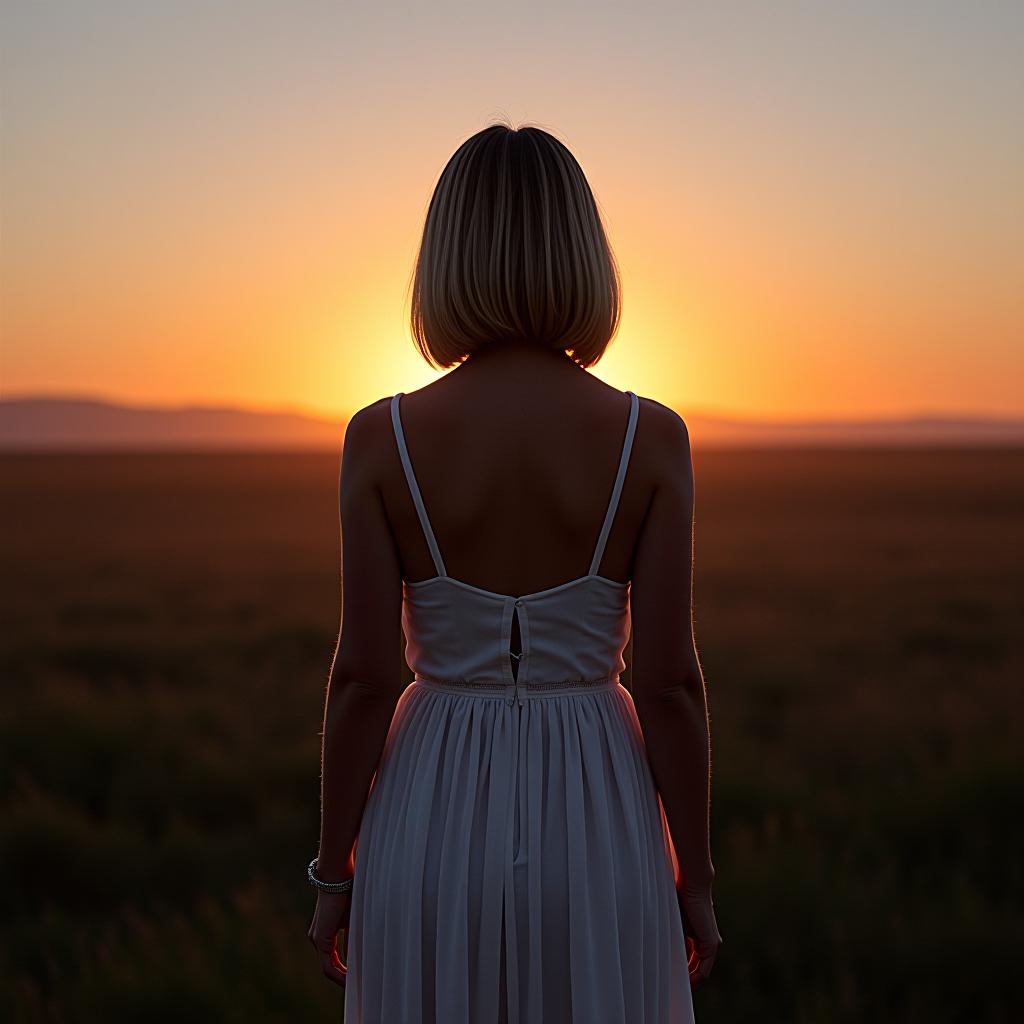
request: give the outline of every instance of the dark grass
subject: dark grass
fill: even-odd
[[[320,704],[338,627],[337,455],[4,456],[0,750],[3,1017],[12,1021],[307,1021],[340,1019],[342,994],[321,977],[305,937],[314,901],[302,873],[317,844]],[[696,627],[709,691],[714,747],[713,847],[718,874],[716,903],[725,944],[712,981],[695,995],[700,1022],[1007,1022],[1016,1018],[1016,958],[1024,944],[1024,766],[1020,704],[1024,674],[1024,451],[780,451],[697,451]]]

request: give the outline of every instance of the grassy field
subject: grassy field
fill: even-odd
[[[337,455],[3,456],[0,837],[3,1018],[13,1022],[305,1022],[340,1020],[343,993],[322,979],[305,935],[315,899],[303,876],[318,839],[319,735],[323,693],[339,623]],[[710,983],[695,995],[699,1024],[1008,1022],[1017,1018],[1017,958],[1024,945],[1024,726],[1018,710],[1024,675],[1024,451],[779,451],[697,451],[696,628],[709,691],[714,761],[712,825],[723,952]]]

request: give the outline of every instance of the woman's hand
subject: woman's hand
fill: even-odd
[[[342,960],[337,947],[338,932],[345,929],[345,959],[348,959],[347,948],[348,926],[351,901],[351,891],[343,893],[332,893],[320,890],[317,896],[317,901],[313,920],[308,931],[308,937],[317,952],[323,974],[331,981],[345,988],[347,977],[347,966]]]
[[[722,942],[715,917],[711,892],[707,888],[695,892],[677,891],[684,928],[685,939],[688,956],[688,966],[691,986],[695,986],[706,980],[713,966]]]

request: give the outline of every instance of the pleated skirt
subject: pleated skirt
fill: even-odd
[[[418,677],[400,697],[368,797],[358,838],[347,942],[348,975],[344,1006],[348,1024],[693,1024],[693,1009],[682,925],[674,885],[674,853],[631,696],[617,681],[579,691],[529,692],[518,701],[499,694],[486,695]]]

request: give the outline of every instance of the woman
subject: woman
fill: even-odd
[[[320,852],[307,871],[319,891],[310,935],[326,976],[344,986],[347,1024],[606,1022],[673,1024],[693,1021],[691,987],[708,976],[720,944],[710,893],[714,874],[708,843],[709,743],[704,684],[691,630],[693,473],[687,430],[678,414],[657,402],[611,388],[588,373],[617,331],[620,305],[618,275],[594,198],[579,164],[561,143],[539,128],[494,124],[461,144],[441,174],[429,207],[413,281],[412,322],[415,341],[428,362],[453,371],[411,395],[395,394],[358,411],[345,430],[340,481],[344,615],[324,713]],[[632,628],[631,691],[618,683]],[[414,683],[403,689],[400,627]],[[335,941],[347,930],[346,968]]]

